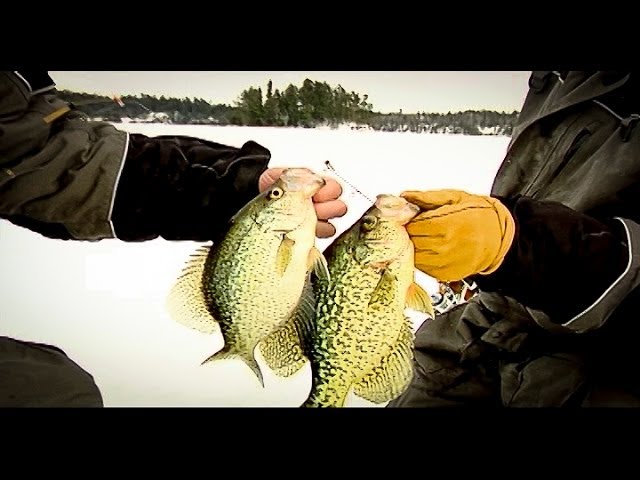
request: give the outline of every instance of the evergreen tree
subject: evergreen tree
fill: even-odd
[[[137,121],[171,121],[175,123],[210,123],[224,125],[271,125],[295,127],[313,127],[327,123],[333,126],[346,122],[358,122],[379,131],[396,131],[407,130],[420,133],[453,133],[471,135],[489,134],[510,136],[519,113],[515,111],[509,113],[483,110],[472,110],[461,112],[434,113],[425,111],[409,114],[402,112],[385,114],[374,111],[367,94],[348,92],[339,84],[334,89],[327,83],[306,79],[300,88],[291,84],[282,92],[273,89],[273,82],[268,80],[265,98],[260,87],[251,87],[241,93],[235,105],[211,104],[200,98],[155,97],[146,94],[122,96],[123,106],[110,97],[62,90],[60,95],[89,117],[115,122],[127,117]]]

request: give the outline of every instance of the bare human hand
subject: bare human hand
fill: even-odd
[[[347,211],[347,207],[345,203],[338,198],[342,195],[342,187],[335,179],[323,176],[326,181],[326,185],[321,188],[313,197],[314,205],[318,219],[316,230],[316,236],[320,238],[328,238],[336,234],[336,227],[328,220],[341,217],[345,215]],[[286,168],[269,168],[260,176],[259,183],[259,191],[263,192],[277,180]]]

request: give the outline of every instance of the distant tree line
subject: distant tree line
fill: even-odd
[[[517,110],[510,113],[482,110],[468,110],[468,111],[452,113],[433,113],[403,114],[401,110],[399,113],[383,114],[376,115],[370,119],[368,124],[372,129],[380,131],[408,131],[418,133],[449,133],[471,135],[511,135],[518,116]]]
[[[349,122],[366,124],[373,114],[373,105],[367,102],[369,96],[347,91],[340,85],[333,89],[325,82],[316,82],[306,79],[300,88],[291,84],[282,92],[277,89],[273,90],[271,79],[268,83],[266,92],[264,96],[261,88],[252,87],[242,92],[237,103],[237,108],[231,118],[231,123],[237,125],[314,127],[320,125],[336,125]]]
[[[273,88],[270,80],[264,93],[261,87],[251,87],[241,92],[234,106],[223,104],[212,104],[200,98],[170,98],[145,95],[114,98],[92,94],[73,92],[65,90],[59,91],[62,97],[73,104],[91,118],[114,122],[128,121],[188,124],[235,125],[242,126],[279,126],[313,128],[320,126],[336,127],[345,123],[355,129],[368,128],[379,131],[401,131],[421,133],[454,133],[472,135],[511,135],[518,112],[475,111],[436,113],[419,112],[415,114],[374,112],[372,104],[368,102],[368,95],[347,91],[340,85],[333,88],[325,82],[315,82],[306,78],[301,87],[290,84],[283,92]]]

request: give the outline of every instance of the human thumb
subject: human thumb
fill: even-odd
[[[401,193],[401,197],[421,208],[422,211],[432,210],[445,205],[452,205],[460,203],[470,196],[468,193],[460,190],[455,190],[447,189],[445,190],[421,191],[405,191]]]
[[[259,179],[259,183],[258,187],[260,192],[262,192],[271,186],[282,174],[286,168],[269,168],[262,173]]]

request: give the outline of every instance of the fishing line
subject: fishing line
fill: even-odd
[[[370,202],[371,203],[373,204],[376,203],[367,196],[351,183],[345,179],[342,175],[339,174],[336,170],[331,164],[329,160],[327,160],[323,163],[325,163],[325,167],[330,170],[343,181],[347,184],[355,191]]]

